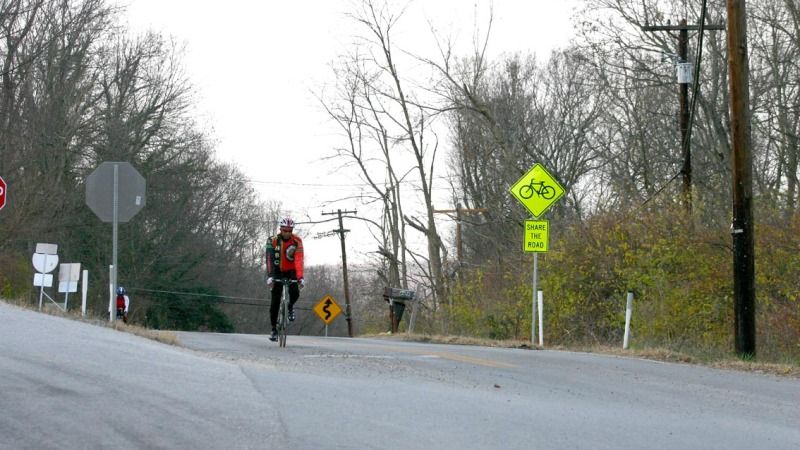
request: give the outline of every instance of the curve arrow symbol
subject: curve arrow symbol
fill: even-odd
[[[331,299],[327,299],[324,306],[322,310],[326,315],[325,319],[323,320],[328,321],[332,314],[329,310],[330,306],[332,305],[332,301]]]

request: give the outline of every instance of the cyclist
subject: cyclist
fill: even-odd
[[[280,221],[280,233],[268,240],[266,251],[267,284],[271,289],[270,321],[272,330],[270,337],[271,341],[277,341],[277,331],[276,326],[278,313],[281,300],[283,285],[278,280],[285,278],[298,281],[289,285],[289,295],[290,299],[288,313],[289,322],[295,320],[294,306],[299,297],[299,290],[304,287],[304,263],[303,244],[301,238],[293,233],[294,221],[287,216]]]
[[[118,286],[116,293],[117,293],[116,300],[116,315],[117,319],[122,319],[125,324],[128,320],[128,313],[129,309],[130,299],[124,287]]]

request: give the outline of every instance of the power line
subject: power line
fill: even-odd
[[[339,188],[343,191],[352,191],[356,188],[370,188],[373,186],[368,183],[333,184],[319,183],[305,183],[291,182],[273,181],[259,180],[248,178],[230,178],[227,180],[241,181],[253,184],[275,185],[279,185],[297,187],[305,187],[331,189],[335,189]],[[446,186],[437,186],[431,189],[435,190],[451,189]],[[417,191],[421,190],[421,187],[411,184],[410,188]],[[448,179],[443,176],[441,177],[434,177],[440,179]]]
[[[244,297],[229,296],[210,294],[206,294],[190,292],[174,291],[160,290],[140,288],[132,287],[134,288],[126,288],[130,291],[158,293],[195,297],[209,297],[215,299],[246,300],[254,301],[259,303],[248,303],[234,302],[220,301],[220,303],[249,305],[254,306],[259,306],[262,304],[269,303],[265,300],[260,298]]]

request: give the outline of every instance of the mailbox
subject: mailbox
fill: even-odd
[[[390,327],[392,333],[396,333],[397,331],[405,309],[405,303],[415,300],[415,291],[407,289],[385,287],[383,293],[383,297],[386,302],[389,303]]]
[[[383,296],[386,301],[390,300],[403,302],[408,301],[413,301],[415,298],[415,291],[406,289],[386,287],[384,289]]]

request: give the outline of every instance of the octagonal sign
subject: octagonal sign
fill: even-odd
[[[95,214],[104,222],[114,222],[114,194],[116,185],[117,199],[117,222],[127,222],[144,207],[146,184],[145,180],[132,165],[126,162],[104,162],[86,178],[86,203]]]

